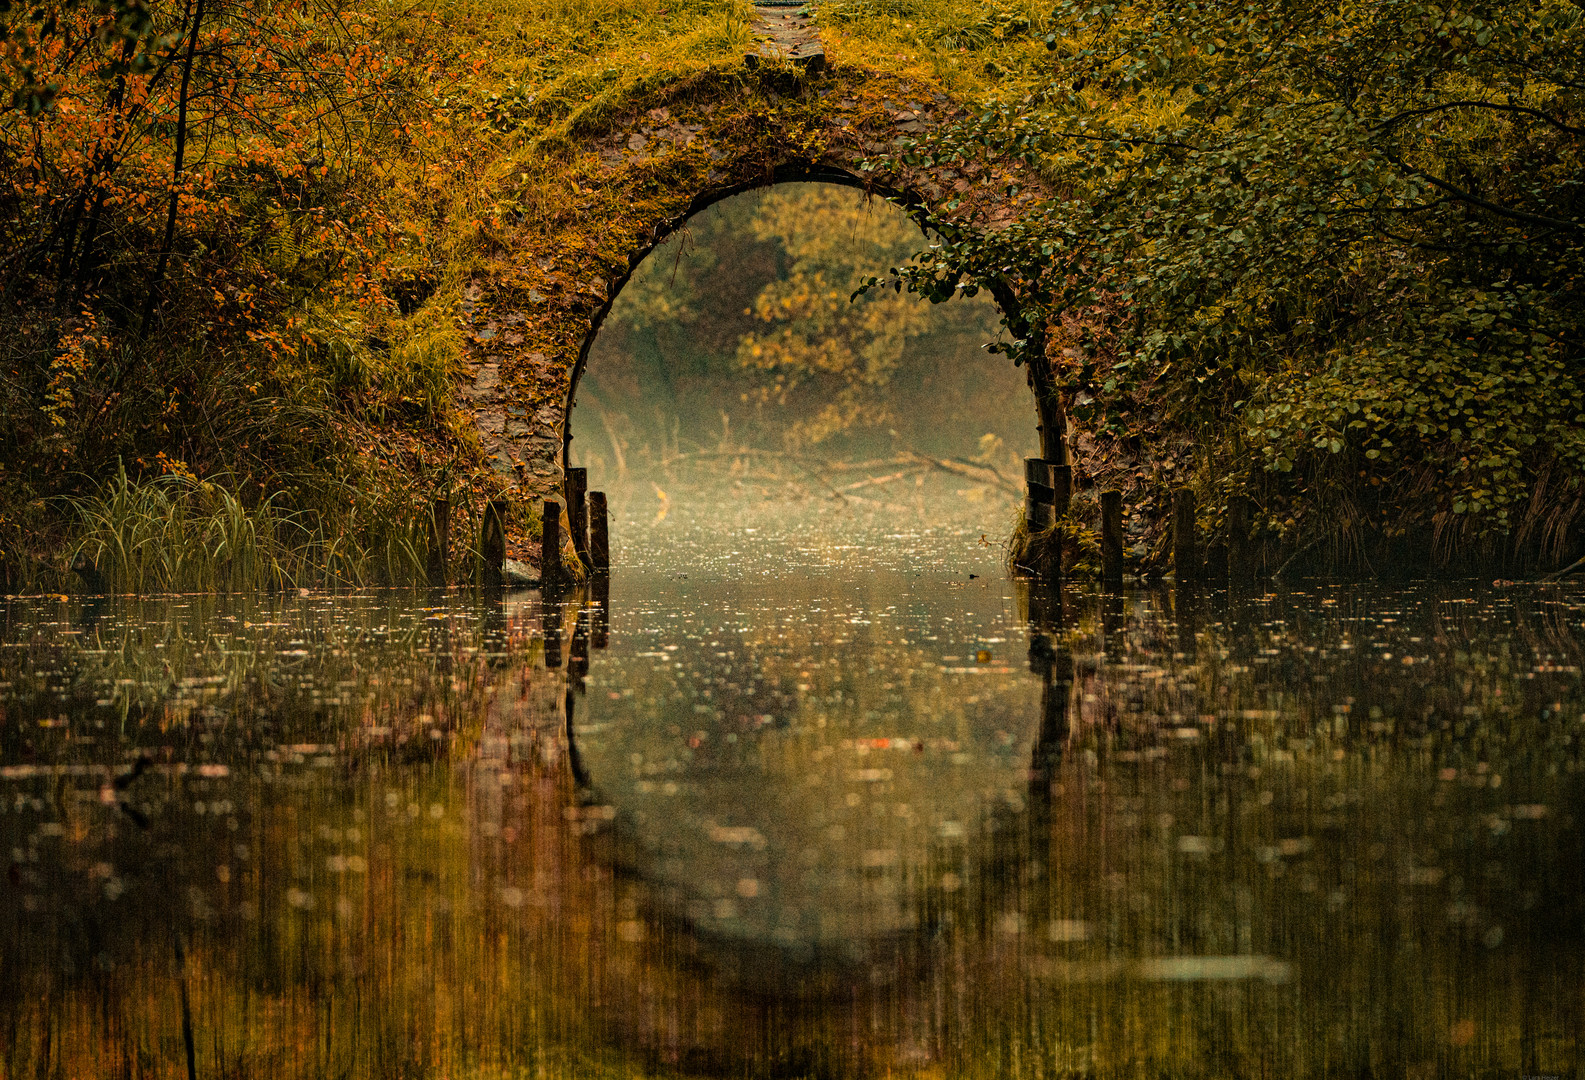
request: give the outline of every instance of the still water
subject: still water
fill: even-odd
[[[985,502],[839,505],[717,497],[663,502],[640,492],[619,502],[617,567],[607,587],[483,603],[466,592],[2,602],[0,616],[0,1072],[9,1077],[590,1077],[615,1076],[1320,1077],[1576,1075],[1585,1007],[1583,592],[1568,587],[1293,583],[1248,595],[1166,589],[1032,591],[1001,569],[1006,508]]]

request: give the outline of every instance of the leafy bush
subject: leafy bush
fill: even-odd
[[[1147,447],[1171,431],[1190,434],[1200,448],[1198,466],[1215,490],[1256,489],[1271,523],[1297,537],[1347,528],[1382,554],[1422,559],[1432,538],[1441,558],[1458,551],[1557,558],[1575,542],[1584,505],[1585,401],[1579,346],[1585,241],[1578,72],[1585,67],[1585,19],[1562,0],[1452,4],[1375,0],[1340,5],[1310,0],[1091,3],[1066,0],[1051,12],[1047,62],[1021,72],[1023,96],[993,98],[967,122],[903,149],[902,160],[926,168],[999,153],[1024,159],[1046,177],[1050,193],[1007,229],[961,229],[939,218],[947,239],[897,276],[911,288],[938,297],[967,280],[1019,296],[1034,325],[1051,328],[1022,342],[1019,361],[1047,365],[1090,437]]]

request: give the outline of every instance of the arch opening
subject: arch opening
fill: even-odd
[[[590,467],[592,484],[627,473],[633,457],[676,460],[687,446],[700,450],[879,460],[909,456],[951,472],[958,487],[989,487],[1000,498],[1016,497],[1021,457],[1040,455],[1037,416],[1024,373],[983,347],[1004,333],[1001,308],[985,293],[937,305],[907,293],[872,293],[849,302],[858,283],[908,259],[922,236],[916,220],[850,172],[821,170],[786,173],[769,184],[711,191],[662,228],[595,314],[569,382],[563,431],[563,464]],[[999,529],[1007,523],[997,514],[987,523]]]

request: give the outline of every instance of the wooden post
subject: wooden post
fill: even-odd
[[[608,511],[606,495],[602,492],[589,492],[588,497],[590,523],[590,558],[592,569],[598,572],[608,572],[610,565]]]
[[[566,469],[564,494],[568,516],[568,524],[575,553],[587,569],[590,562],[590,551],[586,502],[587,482],[587,469],[579,467]]]
[[[1110,585],[1120,585],[1123,577],[1124,543],[1122,521],[1122,492],[1114,489],[1101,492],[1101,545],[1103,582]]]
[[[1227,580],[1229,561],[1228,549],[1225,542],[1218,540],[1206,546],[1203,553],[1202,566],[1202,574],[1208,580],[1222,582]]]
[[[543,506],[541,558],[540,570],[542,591],[549,588],[561,577],[561,548],[560,529],[561,507],[555,500],[545,499]]]
[[[1054,522],[1055,518],[1053,510],[1055,493],[1052,484],[1051,468],[1044,458],[1025,458],[1026,505],[1026,520],[1028,531],[1032,534],[1049,528]]]
[[[1193,491],[1187,487],[1177,489],[1174,493],[1173,508],[1173,535],[1174,569],[1176,580],[1181,583],[1198,579],[1200,575],[1199,556],[1196,528],[1197,505]]]
[[[480,535],[481,569],[481,584],[488,589],[498,589],[502,587],[502,571],[505,558],[505,523],[508,511],[508,502],[503,499],[495,499],[486,504]]]
[[[1047,461],[1051,479],[1052,497],[1052,512],[1053,520],[1061,520],[1069,511],[1072,493],[1072,465]]]
[[[430,586],[438,588],[445,587],[448,581],[450,506],[449,499],[439,498],[433,501],[429,523],[429,546],[427,562],[427,575]]]
[[[1251,536],[1251,498],[1246,495],[1233,495],[1228,499],[1227,514],[1227,532],[1228,572],[1230,583],[1242,583],[1251,581],[1256,577],[1254,561],[1255,554]]]

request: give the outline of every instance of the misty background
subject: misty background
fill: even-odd
[[[1033,406],[1022,371],[984,347],[1004,333],[996,305],[984,295],[936,305],[910,294],[884,290],[849,299],[861,281],[907,261],[921,245],[922,233],[897,207],[849,188],[825,184],[786,184],[726,199],[697,215],[639,265],[597,336],[576,394],[572,463],[588,467],[592,487],[616,485],[635,472],[778,477],[790,462],[849,462],[912,453],[989,465],[1012,482],[1021,477],[1021,457],[1039,454]]]

